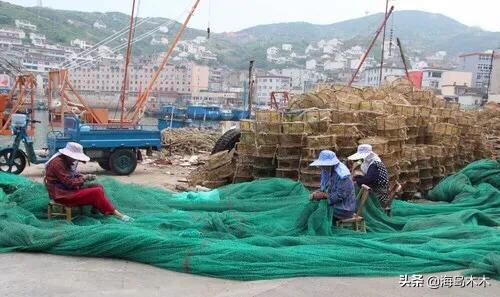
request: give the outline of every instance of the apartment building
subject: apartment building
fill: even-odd
[[[208,88],[208,67],[204,66],[196,65],[192,63],[187,63],[176,65],[167,65],[160,75],[159,79],[153,89],[153,92],[157,94],[164,94],[174,92],[181,94],[191,94],[196,91],[203,90]],[[122,63],[111,63],[105,62],[90,66],[84,66],[71,71],[70,78],[75,88],[80,91],[113,92],[118,92],[122,89],[124,70]],[[129,92],[139,92],[147,87],[157,69],[156,63],[144,60],[144,61],[136,60],[129,68]]]
[[[490,76],[492,53],[490,52],[474,52],[459,56],[460,60],[460,66],[462,71],[471,72],[473,76],[472,87],[486,89],[487,87]]]
[[[267,105],[269,102],[271,93],[274,92],[285,92],[283,91],[289,92],[292,87],[292,78],[285,76],[277,76],[268,75],[264,76],[257,76],[255,82],[256,80],[255,89],[255,100],[257,105]]]

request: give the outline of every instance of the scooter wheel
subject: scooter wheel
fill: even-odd
[[[26,166],[27,161],[22,151],[17,150],[15,156],[11,159],[13,152],[13,148],[7,148],[0,151],[0,171],[14,174],[18,175],[22,173]]]

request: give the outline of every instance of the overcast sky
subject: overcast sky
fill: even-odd
[[[201,0],[201,4],[190,24],[191,27],[205,29],[210,20],[211,28],[213,32],[235,31],[259,24],[296,21],[304,21],[319,24],[329,24],[378,12],[384,11],[385,0],[224,0]],[[398,10],[420,10],[447,15],[467,25],[480,27],[487,30],[500,32],[500,23],[498,15],[500,10],[500,0],[476,0],[472,1],[446,0],[391,0]],[[115,11],[130,13],[132,0],[42,0],[43,6],[59,9],[108,12]],[[195,0],[140,0],[139,16],[155,16],[166,17],[180,20],[179,15],[184,15]],[[8,0],[8,2],[25,6],[33,6],[37,4],[38,0]]]

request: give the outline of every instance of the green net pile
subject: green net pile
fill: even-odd
[[[472,163],[457,174],[446,179],[431,192],[431,198],[438,202],[424,203],[393,202],[393,217],[388,217],[380,211],[375,198],[371,197],[365,211],[368,233],[357,233],[351,230],[332,228],[327,202],[309,202],[309,192],[299,183],[281,179],[270,179],[228,186],[208,193],[188,193],[176,194],[157,189],[119,183],[111,179],[99,180],[105,187],[107,194],[118,209],[135,218],[135,223],[125,224],[115,218],[89,214],[70,223],[63,220],[47,220],[48,197],[44,186],[21,177],[0,174],[0,252],[40,252],[63,255],[120,258],[149,264],[171,270],[230,279],[249,280],[304,276],[384,276],[406,274],[439,272],[466,269],[465,274],[486,275],[499,279],[500,273],[500,162],[484,160]]]

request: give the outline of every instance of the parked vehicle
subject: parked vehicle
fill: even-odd
[[[40,123],[28,119],[27,115],[17,114],[12,119],[12,131],[15,138],[12,146],[0,151],[0,170],[16,174],[22,173],[26,165],[31,163],[36,164],[44,163],[60,149],[65,147],[68,142],[76,142],[82,145],[86,154],[104,169],[109,170],[118,175],[129,175],[135,171],[138,160],[142,160],[141,149],[145,149],[149,152],[161,149],[161,135],[159,129],[147,130],[141,125],[129,127],[120,127],[119,123],[115,127],[108,125],[82,124],[77,116],[69,116],[64,119],[64,132],[51,132],[47,137],[48,153],[46,157],[37,156],[34,151],[32,138],[28,136],[26,128],[28,123]],[[24,151],[20,146],[24,142]]]

